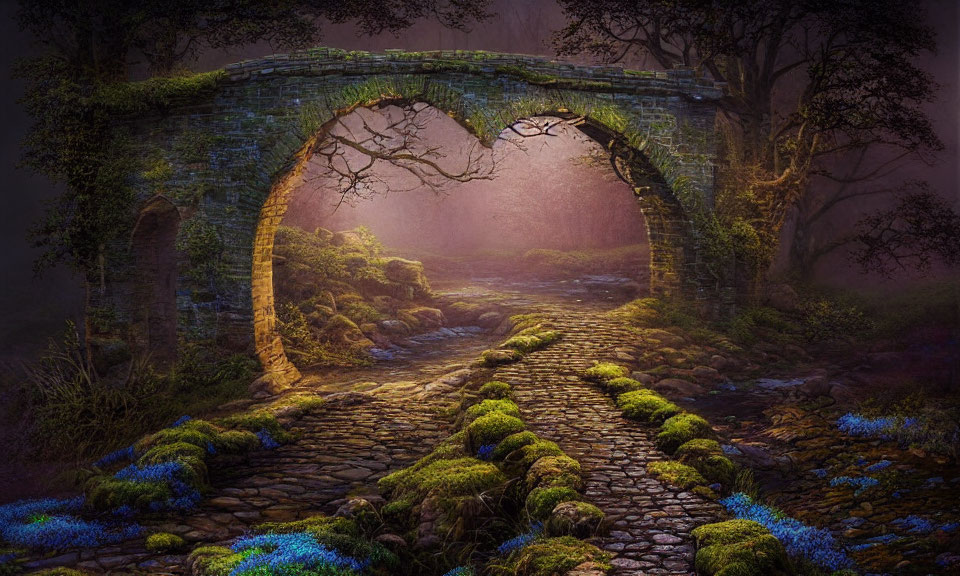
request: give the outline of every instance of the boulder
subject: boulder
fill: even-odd
[[[352,498],[338,508],[334,515],[336,517],[341,517],[351,519],[356,518],[365,513],[376,514],[374,506],[367,500],[363,498]]]
[[[656,378],[650,374],[643,372],[637,371],[631,372],[630,378],[637,381],[646,386],[652,385]]]
[[[783,283],[775,283],[767,286],[765,290],[763,300],[765,304],[775,309],[786,312],[792,312],[798,310],[800,303],[800,299],[797,293],[789,284]]]
[[[494,328],[502,322],[503,318],[502,314],[491,311],[481,314],[477,320],[477,324],[482,327],[488,329]]]
[[[290,386],[285,376],[278,372],[266,372],[250,384],[248,388],[249,394],[254,398],[262,398],[276,395],[289,388]]]
[[[604,518],[603,512],[595,506],[586,502],[574,501],[566,501],[557,505],[552,512],[546,523],[547,532],[552,536],[573,536],[577,538],[589,538],[599,531]]]
[[[655,383],[650,387],[659,392],[666,392],[672,396],[687,397],[695,397],[704,394],[706,391],[704,387],[698,384],[686,380],[675,378],[666,378]]]

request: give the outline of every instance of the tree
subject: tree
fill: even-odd
[[[730,202],[716,207],[721,218],[745,218],[772,243],[778,238],[787,213],[807,193],[813,177],[837,182],[860,181],[876,169],[875,162],[865,162],[861,173],[837,172],[837,156],[869,149],[881,156],[920,155],[943,148],[921,106],[932,100],[936,87],[929,75],[915,64],[916,56],[936,50],[935,37],[917,4],[893,0],[745,0],[731,3],[723,0],[559,0],[570,21],[556,39],[561,53],[589,52],[613,62],[638,53],[651,58],[661,67],[690,66],[726,86],[719,117],[727,166],[719,184],[735,190],[717,196]]]

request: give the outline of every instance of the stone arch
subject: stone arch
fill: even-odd
[[[170,364],[176,359],[177,343],[177,314],[176,291],[178,271],[176,241],[180,226],[180,215],[175,205],[164,196],[156,196],[147,202],[140,211],[131,235],[131,245],[135,271],[132,299],[134,306],[132,319],[135,349],[149,354],[153,361],[161,366]]]
[[[163,168],[163,183],[135,175],[130,180],[146,206],[161,188],[169,193],[167,199],[184,217],[180,231],[185,246],[208,235],[222,240],[209,259],[186,249],[176,278],[177,335],[181,338],[259,357],[266,368],[284,382],[298,378],[277,339],[272,297],[272,237],[286,204],[287,187],[330,120],[355,108],[389,100],[425,102],[449,114],[488,145],[510,122],[541,114],[567,114],[584,118],[582,129],[592,131],[610,153],[612,166],[634,187],[647,222],[651,254],[651,285],[654,293],[682,292],[709,296],[697,267],[697,234],[689,214],[712,207],[715,103],[722,90],[685,70],[653,72],[579,66],[519,55],[454,51],[371,54],[320,48],[231,65],[198,79],[199,89],[165,97],[151,112],[116,120],[129,137],[131,152]],[[106,335],[125,336],[142,315],[130,297],[130,257],[107,262],[105,286],[91,295],[90,307],[110,311],[117,320]],[[134,257],[140,249],[136,240],[127,252]],[[133,213],[130,228],[141,214]],[[142,227],[136,238],[147,238]]]
[[[678,264],[685,265],[693,258],[693,246],[682,241],[689,236],[683,210],[666,181],[643,152],[633,147],[625,134],[619,133],[589,116],[577,116],[561,104],[542,102],[513,117],[500,116],[499,120],[506,126],[534,116],[557,116],[575,120],[574,126],[602,146],[610,155],[610,164],[618,176],[631,186],[637,198],[650,248],[650,293],[662,295],[680,291]],[[273,386],[282,387],[298,380],[302,375],[287,357],[277,327],[273,279],[273,250],[276,232],[286,213],[292,191],[326,132],[338,118],[363,107],[371,108],[392,103],[406,104],[416,102],[437,106],[424,98],[399,98],[387,96],[380,99],[357,103],[334,112],[293,156],[289,169],[274,183],[261,208],[254,239],[251,281],[255,349],[257,356],[266,372],[270,373]],[[451,112],[452,116],[479,138],[476,127],[467,117]]]

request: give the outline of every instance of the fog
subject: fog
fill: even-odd
[[[575,127],[556,118],[538,117],[532,124],[505,131],[490,149],[478,150],[476,138],[448,116],[430,107],[422,111],[416,146],[421,150],[435,150],[438,162],[449,171],[463,171],[472,152],[478,177],[462,183],[448,180],[429,187],[403,169],[378,159],[361,189],[344,196],[337,190],[337,179],[329,174],[329,159],[318,154],[311,161],[303,181],[294,191],[284,223],[310,230],[321,227],[336,231],[366,226],[390,249],[415,254],[474,255],[493,252],[520,254],[534,248],[565,250],[614,247],[647,243],[646,225],[630,186],[616,176],[602,147]],[[360,110],[344,118],[344,132],[357,133],[357,125],[383,125],[385,116],[395,118],[399,112],[393,106],[381,112]],[[354,158],[350,162],[355,171],[362,161]]]

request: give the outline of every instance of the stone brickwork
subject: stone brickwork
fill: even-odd
[[[616,155],[622,173],[635,187],[649,226],[652,256],[651,284],[654,292],[698,291],[695,238],[685,213],[713,205],[715,100],[722,95],[718,88],[687,71],[637,72],[617,68],[576,66],[526,56],[457,51],[369,54],[319,48],[226,66],[212,92],[197,101],[169,103],[161,114],[126,119],[121,127],[131,133],[136,153],[155,164],[169,168],[160,182],[139,174],[135,182],[145,207],[160,196],[175,204],[182,218],[176,241],[178,269],[176,288],[177,332],[180,337],[256,354],[267,369],[284,382],[299,377],[285,357],[275,327],[271,263],[274,232],[286,209],[288,189],[330,120],[355,108],[392,100],[426,102],[450,114],[489,145],[510,122],[537,114],[565,114],[584,117],[584,128]],[[119,256],[107,264],[106,287],[91,296],[91,307],[109,311],[117,326],[131,326],[137,313],[131,297],[137,269],[130,247],[118,247]],[[127,335],[122,328],[113,328],[113,335]]]

